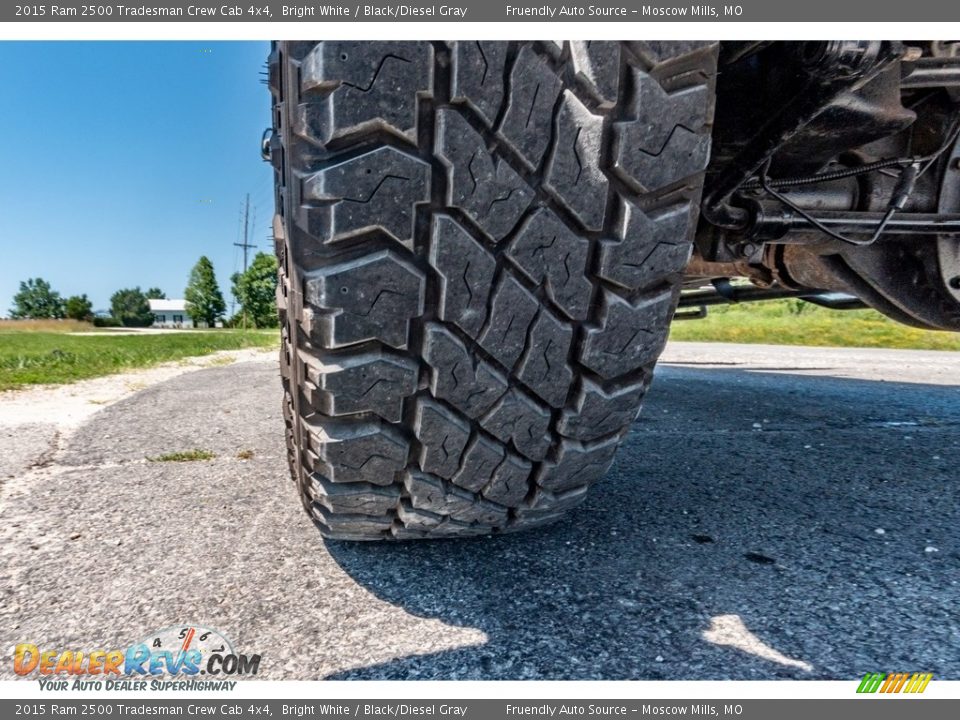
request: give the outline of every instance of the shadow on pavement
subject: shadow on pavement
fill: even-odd
[[[960,390],[954,387],[887,383],[770,373],[661,367],[640,422],[626,440],[611,471],[576,515],[544,530],[496,538],[387,545],[326,542],[330,554],[351,577],[376,596],[415,615],[484,631],[486,644],[397,660],[332,675],[330,679],[689,679],[860,678],[865,672],[926,671],[938,678],[960,678],[960,509],[957,480],[960,457]]]

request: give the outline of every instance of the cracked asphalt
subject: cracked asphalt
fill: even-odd
[[[274,679],[774,679],[778,678],[853,679],[869,671],[920,670],[960,680],[960,432],[960,354],[682,344],[669,347],[645,407],[610,472],[577,514],[550,528],[504,537],[387,545],[336,543],[322,540],[296,498],[285,464],[277,366],[271,361],[247,362],[182,374],[106,407],[70,433],[40,422],[0,428],[0,646],[5,654],[18,642],[77,649],[124,647],[154,629],[191,622],[218,628],[243,652],[263,654],[260,677]],[[179,463],[147,461],[168,452],[195,448],[216,453],[215,460]],[[13,665],[4,662],[0,676],[10,678]]]

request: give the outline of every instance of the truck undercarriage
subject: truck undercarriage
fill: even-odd
[[[722,43],[717,76],[717,101],[712,148],[693,256],[686,270],[678,317],[697,317],[709,304],[797,297],[838,309],[869,306],[900,322],[929,329],[960,331],[960,112],[960,44],[941,42],[834,41],[793,43]]]

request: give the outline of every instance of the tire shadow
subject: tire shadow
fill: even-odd
[[[542,530],[491,538],[391,544],[325,543],[333,559],[359,584],[378,597],[413,614],[484,631],[488,641],[482,645],[411,657],[331,675],[330,679],[852,679],[869,672],[925,671],[939,678],[960,678],[960,511],[956,469],[960,464],[960,390],[952,387],[889,383],[738,370],[660,367],[640,423],[634,426],[609,473],[575,515]]]

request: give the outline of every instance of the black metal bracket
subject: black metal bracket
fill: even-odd
[[[960,88],[960,57],[923,57],[912,63],[909,73],[901,79],[901,89],[953,88]]]
[[[682,292],[677,309],[696,307],[703,308],[705,316],[707,306],[795,298],[801,299],[831,309],[860,309],[868,307],[856,297],[842,293],[819,290],[793,290],[781,288],[762,288],[750,285],[742,286],[729,286],[730,292],[722,293],[717,291],[716,285],[712,288],[702,288]]]
[[[807,244],[821,242],[824,238],[811,228],[809,220],[778,203],[755,201],[751,206],[752,223],[745,236],[754,241],[763,242],[772,241]],[[960,213],[922,213],[908,212],[894,215],[886,220],[885,228],[888,234],[902,241],[905,236],[921,236],[960,237]],[[868,237],[874,234],[877,227],[885,218],[885,212],[830,211],[822,210],[809,213],[817,222],[838,233]],[[809,233],[797,232],[810,229]],[[882,234],[877,241],[884,241]]]

